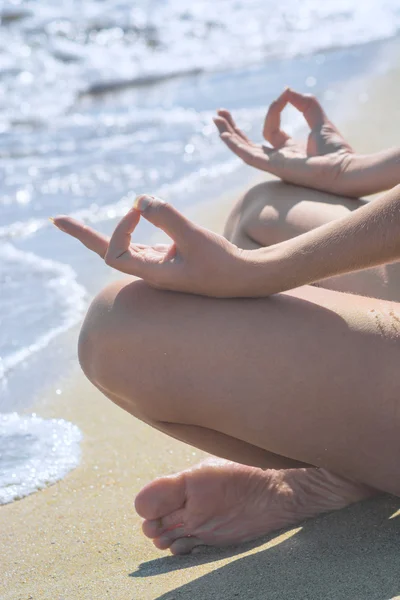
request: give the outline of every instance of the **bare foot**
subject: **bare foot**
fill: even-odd
[[[370,496],[376,492],[367,487],[347,480],[322,469],[313,468],[282,470],[264,470],[220,459],[212,458],[178,474],[159,478],[144,487],[135,499],[135,507],[139,515],[144,518],[143,531],[146,536],[153,539],[154,546],[163,550],[169,548],[173,554],[186,554],[198,545],[222,546],[246,542],[321,513],[339,509]]]

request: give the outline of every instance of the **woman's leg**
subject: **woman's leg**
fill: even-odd
[[[392,303],[349,295],[310,286],[269,298],[220,300],[153,290],[140,281],[124,281],[108,286],[93,303],[83,327],[80,342],[80,358],[83,369],[92,382],[129,412],[170,435],[220,456],[259,467],[298,467],[299,463],[321,467],[278,471],[268,471],[235,465],[199,471],[153,482],[138,495],[137,509],[145,518],[145,534],[156,538],[158,546],[180,552],[197,543],[224,543],[256,537],[267,530],[321,512],[343,506],[368,494],[367,486],[400,495],[400,480],[398,472],[400,409],[398,395],[400,376],[397,367],[400,356],[400,306]],[[248,504],[250,512],[246,518],[230,507],[230,536],[219,530],[210,537],[210,527],[224,507],[215,487],[218,481],[227,492],[223,477],[228,477],[233,495],[242,507]],[[182,517],[184,506],[188,507],[188,497],[200,499],[195,487],[188,491],[195,479],[202,480],[203,497],[209,483],[214,505],[202,503],[202,526],[190,523],[190,514]],[[271,514],[272,497],[275,519],[261,525],[255,504]],[[187,523],[172,534],[165,529],[178,518]],[[277,455],[286,458],[281,465],[275,462]],[[153,520],[163,516],[162,525]],[[238,517],[232,522],[232,509]]]
[[[253,187],[234,205],[225,228],[225,236],[240,247],[247,248],[257,248],[261,246],[269,246],[302,234],[314,228],[341,217],[365,204],[366,201],[342,197],[275,181],[269,181]],[[389,300],[400,301],[400,263],[394,263],[324,280],[318,286],[339,291]]]

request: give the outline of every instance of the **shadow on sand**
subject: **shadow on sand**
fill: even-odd
[[[289,537],[275,534],[259,540],[255,543],[243,545],[239,548],[205,549],[200,553],[183,557],[168,556],[140,564],[138,570],[129,576],[136,578],[149,577],[218,561],[229,561],[223,565],[191,582],[159,596],[156,600],[229,600],[237,598],[249,600],[388,600],[400,594],[400,515],[395,515],[400,507],[400,499],[389,496],[381,496],[338,512],[329,514],[306,522]],[[250,551],[251,553],[236,559],[231,558]]]

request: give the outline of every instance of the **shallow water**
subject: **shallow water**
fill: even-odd
[[[0,505],[12,502],[28,495],[54,483],[65,476],[68,472],[79,464],[80,458],[80,446],[81,434],[78,428],[70,423],[60,419],[44,420],[35,415],[29,416],[20,416],[14,413],[0,415]]]
[[[298,89],[316,93],[336,113],[345,81],[377,66],[381,48],[379,41],[395,35],[400,25],[400,9],[397,0],[383,1],[331,0],[325,2],[284,0],[278,4],[269,0],[205,0],[188,3],[181,0],[144,0],[134,3],[122,0],[34,0],[1,3],[0,48],[0,191],[0,411],[6,412],[28,407],[39,389],[64,373],[76,357],[67,333],[82,317],[89,298],[110,275],[99,259],[49,225],[48,217],[60,213],[73,215],[109,234],[119,216],[127,211],[135,194],[149,191],[173,202],[181,210],[240,185],[251,178],[251,171],[226,151],[213,126],[212,115],[219,106],[231,108],[244,130],[258,140],[266,106],[288,84]],[[296,113],[290,111],[284,116],[287,130],[295,131],[302,121]],[[136,239],[149,240],[151,228],[140,223]],[[4,429],[16,425],[3,421]]]
[[[278,3],[273,0],[198,0],[189,3],[184,0],[86,0],[34,0],[22,2],[14,1],[2,2],[3,27],[0,44],[1,54],[0,66],[6,90],[0,105],[5,122],[29,120],[44,121],[73,107],[79,95],[129,81],[146,82],[179,73],[237,68],[261,62],[270,57],[289,57],[387,38],[396,34],[400,25],[400,8],[397,0],[326,0],[322,3],[318,0],[282,0]]]

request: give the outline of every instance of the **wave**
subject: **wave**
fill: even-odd
[[[0,505],[6,504],[24,497],[53,484],[61,479],[80,463],[80,443],[82,436],[77,426],[61,419],[46,420],[38,417],[34,414],[30,416],[21,416],[16,413],[0,414]]]
[[[315,0],[283,0],[277,4],[274,0],[219,0],[217,11],[215,0],[202,0],[189,4],[184,0],[140,0],[133,5],[130,0],[85,0],[81,2],[70,0],[43,0],[39,2],[26,2],[17,8],[13,2],[4,2],[2,34],[0,38],[0,71],[6,102],[0,102],[0,116],[5,124],[19,118],[34,120],[44,115],[49,119],[68,110],[82,94],[98,94],[126,87],[145,85],[181,75],[235,68],[262,62],[269,58],[302,55],[389,38],[397,34],[400,27],[400,8],[397,0],[327,0],[322,3]]]
[[[164,81],[170,80],[181,77],[198,75],[205,71],[199,67],[174,72],[174,71],[156,74],[150,74],[139,77],[121,79],[97,81],[90,84],[87,89],[83,90],[80,94],[80,96],[89,95],[98,95],[131,88],[155,85]]]
[[[2,297],[0,303],[2,315],[7,315],[2,324],[2,337],[0,347],[0,382],[4,382],[8,373],[32,355],[45,347],[59,334],[68,330],[80,320],[87,306],[87,292],[76,280],[76,274],[70,266],[51,260],[41,258],[34,254],[18,250],[10,244],[3,244],[0,248],[0,277],[2,281]],[[16,330],[25,343],[19,339],[14,342]],[[20,328],[23,321],[24,327]],[[16,342],[18,347],[13,347]]]

